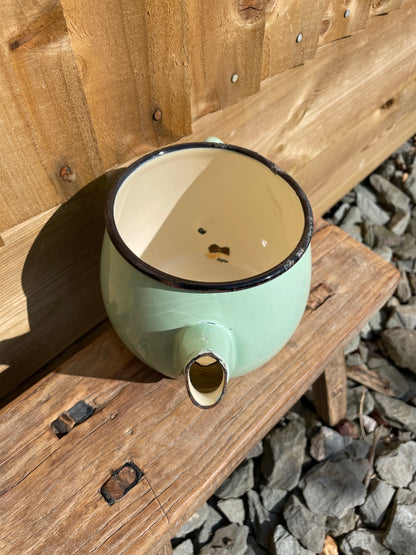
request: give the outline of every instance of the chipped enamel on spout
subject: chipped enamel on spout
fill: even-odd
[[[157,151],[133,164],[119,179],[109,196],[101,263],[101,284],[106,309],[114,328],[127,347],[146,364],[167,376],[183,379],[192,402],[200,408],[213,408],[224,396],[229,380],[260,367],[276,354],[293,334],[303,314],[310,289],[312,213],[304,193],[290,177],[272,163],[257,154],[238,147],[211,142],[179,145]]]

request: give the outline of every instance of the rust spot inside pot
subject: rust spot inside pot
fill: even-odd
[[[221,247],[216,244],[211,244],[208,248],[209,252],[212,253],[221,253],[229,256],[230,254],[230,248],[228,247]]]

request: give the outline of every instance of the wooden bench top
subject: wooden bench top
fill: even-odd
[[[0,413],[0,553],[19,553],[156,553],[192,515],[241,461],[250,450],[293,405],[321,374],[327,361],[356,334],[391,295],[398,281],[398,273],[395,268],[338,229],[318,220],[312,244],[313,274],[310,300],[301,324],[285,348],[262,368],[231,382],[223,402],[213,409],[201,410],[191,404],[183,382],[168,379],[149,369],[129,353],[110,328],[105,330],[88,345],[3,408]],[[144,474],[137,484],[136,467]]]

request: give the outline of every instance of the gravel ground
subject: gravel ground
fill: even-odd
[[[348,417],[330,429],[319,419],[307,394],[264,439],[180,531],[172,541],[175,555],[263,555],[304,555],[322,553],[329,555],[390,554],[413,555],[416,551],[416,195],[416,136],[403,145],[371,175],[351,191],[325,215],[327,220],[340,227],[400,269],[401,279],[393,297],[348,346],[345,351],[348,374]]]

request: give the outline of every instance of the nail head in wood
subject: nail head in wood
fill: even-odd
[[[231,78],[231,82],[234,83],[236,83],[238,81],[239,77],[238,73],[234,73]]]
[[[66,165],[62,167],[61,167],[59,172],[60,176],[64,181],[71,182],[75,180],[75,175],[70,166]]]
[[[154,121],[160,121],[162,118],[162,112],[160,108],[157,108],[154,112],[152,117]]]
[[[345,10],[344,14],[344,18],[348,18],[350,15],[350,10],[348,9],[346,10]]]
[[[303,34],[301,33],[299,33],[296,38],[296,42],[299,43],[301,42],[303,38]]]

